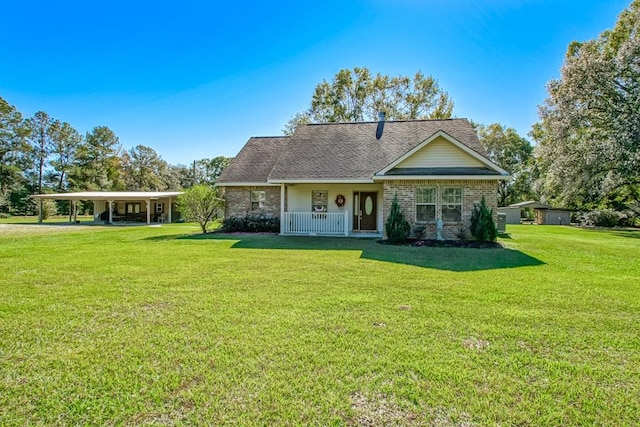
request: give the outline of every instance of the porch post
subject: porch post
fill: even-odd
[[[98,203],[97,205],[98,200],[94,200],[92,201],[93,205],[93,221],[94,223],[98,221],[96,220],[99,220],[99,215],[100,215],[99,213],[97,218],[96,215],[96,214]]]
[[[73,222],[76,222],[77,220],[77,200],[74,199],[72,202],[73,204],[73,210],[74,214],[73,218]]]
[[[280,234],[283,234],[285,231],[285,184],[281,182],[281,187],[280,191],[281,193],[280,214]]]
[[[108,200],[108,223],[111,224],[112,224],[112,206],[113,200]]]
[[[151,215],[150,210],[150,199],[147,199],[145,200],[146,204],[146,208],[147,220],[147,224],[150,224],[151,220],[150,222]]]
[[[69,201],[69,223],[72,223],[73,221],[73,204],[71,198]]]
[[[171,224],[172,222],[172,201],[171,197],[169,197],[168,202],[168,215],[167,220],[168,218],[168,223]]]
[[[348,236],[349,234],[349,216],[348,209],[345,209],[344,212],[344,232],[345,236]]]

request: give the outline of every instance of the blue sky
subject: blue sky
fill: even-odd
[[[113,129],[126,149],[141,144],[154,148],[167,162],[187,164],[198,158],[235,155],[250,136],[278,136],[289,118],[308,107],[315,85],[344,68],[367,66],[374,74],[411,75],[419,70],[434,76],[455,101],[454,115],[487,124],[496,122],[513,127],[524,137],[537,119],[537,106],[545,102],[547,81],[558,76],[567,46],[573,40],[589,40],[614,25],[620,12],[630,4],[630,0],[521,0],[396,0],[297,2],[199,1],[35,1],[9,0],[3,4],[0,20],[3,44],[0,60],[0,95],[28,117],[40,109],[84,132],[103,124]]]

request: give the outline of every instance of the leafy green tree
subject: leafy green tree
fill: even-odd
[[[533,193],[532,188],[533,160],[533,148],[529,141],[519,135],[515,129],[503,126],[498,123],[494,123],[487,126],[483,125],[476,125],[476,129],[480,142],[487,152],[489,159],[510,173],[513,177],[508,181],[500,181],[498,192],[498,200],[499,206],[505,206],[532,198]]]
[[[11,191],[17,186],[22,185],[23,178],[22,171],[27,167],[30,148],[27,142],[27,138],[29,131],[19,111],[13,106],[0,97],[0,197],[3,201],[0,207],[0,212],[5,212],[11,210]]]
[[[30,134],[29,139],[32,146],[32,151],[37,180],[36,191],[42,193],[44,173],[47,160],[50,154],[52,145],[51,136],[51,131],[54,124],[55,120],[46,113],[42,111],[37,111],[33,117],[27,120],[27,124],[30,130]]]
[[[627,10],[622,12],[614,28],[603,32],[598,38],[584,42],[572,42],[568,49],[559,79],[550,81],[548,85],[549,96],[540,110],[540,122],[535,125],[532,134],[538,145],[535,152],[543,179],[538,185],[541,191],[550,199],[555,199],[571,207],[587,208],[609,204],[622,198],[626,204],[638,204],[638,188],[640,184],[640,0],[634,0]]]
[[[166,177],[168,165],[157,153],[154,149],[143,145],[139,145],[124,153],[122,158],[124,166],[126,186],[127,190],[144,191],[162,191],[168,188]]]
[[[205,184],[214,185],[217,179],[222,172],[228,165],[232,159],[231,157],[218,156],[212,159],[204,158],[195,162],[195,167],[193,172],[195,176],[195,183],[200,184]]]
[[[399,204],[396,193],[392,202],[389,215],[385,223],[385,231],[388,239],[394,243],[400,243],[406,241],[409,235],[410,225],[406,219],[403,211]]]
[[[352,70],[341,69],[330,82],[325,80],[316,86],[312,98],[310,108],[293,116],[285,126],[283,132],[288,135],[292,134],[297,126],[304,123],[342,122],[375,121],[379,112],[384,111],[388,120],[405,120],[452,117],[453,102],[447,93],[440,88],[436,79],[419,71],[412,78],[408,76],[392,77],[378,73],[374,77],[367,67],[356,67]]]
[[[105,126],[98,126],[86,134],[85,141],[78,148],[74,165],[68,179],[75,190],[99,191],[120,190],[124,188],[124,182],[122,174],[121,146],[118,138],[112,130]]]
[[[201,227],[203,234],[207,232],[207,228],[210,222],[217,218],[224,205],[224,202],[219,193],[219,189],[205,184],[199,184],[188,189],[181,195],[177,198],[177,205],[178,209],[185,219],[190,222],[197,222]]]
[[[164,180],[167,184],[167,188],[174,190],[178,190],[186,188],[192,186],[194,181],[193,176],[193,170],[188,166],[180,164],[174,165],[169,164],[164,176]]]
[[[38,208],[38,213],[39,217],[43,219],[47,219],[53,216],[58,214],[58,209],[57,205],[55,201],[50,199],[45,199],[39,204]]]
[[[79,132],[66,122],[55,121],[51,127],[50,131],[51,143],[50,151],[52,158],[49,163],[53,168],[52,179],[55,180],[55,188],[59,191],[66,189],[66,183],[67,175],[75,162],[78,150],[83,142],[83,139]]]

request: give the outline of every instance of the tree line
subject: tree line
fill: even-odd
[[[29,195],[56,192],[102,191],[178,191],[197,184],[213,185],[217,177],[231,159],[223,156],[195,160],[192,165],[168,164],[153,148],[143,145],[138,145],[128,150],[123,147],[115,133],[106,126],[97,126],[83,135],[68,123],[54,118],[40,110],[31,117],[26,118],[12,105],[0,97],[0,214],[28,215],[36,213],[36,207]]]
[[[616,213],[623,213],[634,223],[640,215],[640,0],[635,0],[621,14],[614,28],[604,31],[597,39],[569,44],[560,77],[547,83],[548,97],[539,109],[539,121],[533,125],[528,139],[500,123],[485,124],[473,123],[489,158],[511,174],[511,180],[500,183],[498,204],[503,206],[530,199],[537,199],[556,206],[577,210],[610,209]],[[0,97],[0,212],[28,213],[34,210],[27,195],[51,191],[114,190],[179,190],[199,183],[212,184],[231,159],[223,157],[197,160],[193,166],[169,165],[150,147],[139,145],[127,151],[121,146],[117,137],[108,127],[99,126],[82,136],[69,124],[52,118],[42,111],[27,119]],[[309,108],[294,115],[283,129],[285,135],[291,135],[299,124],[377,120],[377,111],[384,111],[389,120],[435,119],[453,117],[454,102],[434,77],[418,72],[411,76],[389,76],[372,73],[366,66],[340,70],[330,81],[324,80],[315,87]]]

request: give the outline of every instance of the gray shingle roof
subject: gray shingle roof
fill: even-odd
[[[381,139],[376,139],[377,122],[313,124],[298,127],[290,140],[286,150],[278,160],[269,176],[269,180],[322,179],[371,179],[373,175],[439,131],[447,133],[480,154],[486,157],[486,153],[480,144],[474,129],[466,119],[444,119],[440,120],[391,121],[384,122],[384,129]]]
[[[285,150],[289,137],[251,137],[238,154],[224,170],[215,183],[222,185],[229,183],[266,183],[269,174],[273,168],[278,158]]]
[[[299,126],[291,137],[251,138],[219,178],[217,184],[244,182],[261,182],[287,180],[370,180],[376,172],[380,171],[439,131],[443,131],[486,158],[486,152],[480,144],[474,129],[466,119],[439,119],[437,120],[390,121],[384,122],[384,130],[380,139],[376,139],[377,122],[311,124]]]

